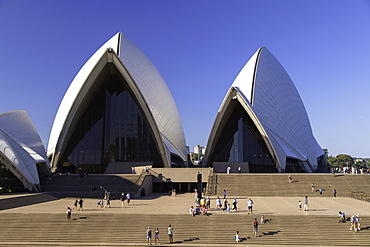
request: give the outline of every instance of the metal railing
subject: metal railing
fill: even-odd
[[[159,173],[152,169],[149,169],[147,175],[151,175],[159,179],[163,182],[171,182],[171,179],[170,178],[166,178],[162,173]]]
[[[370,202],[370,196],[368,195],[364,192],[351,192],[350,196],[351,198],[363,201]]]

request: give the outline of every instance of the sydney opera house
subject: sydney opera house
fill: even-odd
[[[220,107],[208,141],[206,154],[204,160],[205,165],[224,168],[228,166],[242,166],[244,171],[253,172],[312,172],[318,169],[324,154],[314,137],[304,105],[297,90],[289,76],[277,59],[263,46],[255,53],[242,69],[228,91]]]
[[[82,67],[73,80],[63,98],[56,115],[50,135],[46,153],[39,136],[28,115],[23,111],[15,111],[0,115],[0,154],[1,178],[7,172],[13,174],[29,191],[40,191],[40,178],[51,171],[68,172],[75,173],[79,172],[116,174],[129,172],[132,167],[147,166],[162,168],[189,167],[189,161],[183,128],[174,100],[161,75],[143,52],[121,33],[117,33],[95,52]],[[202,166],[213,167],[215,172],[224,171],[225,167],[243,167],[243,172],[316,172],[322,161],[323,151],[314,138],[306,111],[298,92],[288,74],[277,60],[265,47],[259,49],[245,65],[229,89],[219,109],[207,143],[207,149]]]
[[[28,114],[24,111],[14,111],[0,114],[0,166],[1,178],[0,182],[1,192],[12,192],[13,189],[20,186],[25,188],[30,191],[38,192],[41,190],[40,183],[40,174],[46,174],[50,172],[50,168],[43,144],[39,135]]]
[[[51,166],[61,171],[67,167],[71,168],[75,167],[97,173],[119,173],[136,166],[143,165],[150,165],[154,167],[182,167],[187,166],[187,151],[182,124],[173,98],[165,82],[155,67],[143,53],[126,37],[122,33],[118,33],[96,51],[80,70],[69,87],[59,107],[50,135],[47,153],[51,160]]]

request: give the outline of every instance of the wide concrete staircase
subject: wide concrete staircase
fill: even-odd
[[[115,198],[119,198],[122,192],[129,192],[133,196],[138,190],[139,186],[140,185],[136,184],[138,179],[140,175],[134,174],[91,174],[87,177],[80,178],[77,174],[75,174],[68,176],[57,176],[50,180],[43,180],[42,185],[43,192],[48,192],[48,194],[55,196],[59,198],[66,197],[100,198],[104,195],[104,191],[99,188],[102,187],[108,190],[112,193]]]
[[[317,191],[321,188],[324,190],[323,195],[325,197],[333,197],[332,189],[336,188],[338,197],[350,197],[352,192],[363,192],[370,196],[370,175],[338,175],[334,176],[330,174],[291,174],[292,179],[292,183],[288,182],[288,174],[213,174],[213,188],[214,194],[222,195],[223,190],[226,189],[228,196],[238,195],[239,196],[269,196],[292,197],[309,195],[310,197],[312,195],[311,186],[313,182]],[[318,194],[320,192],[314,192]]]
[[[229,214],[191,217],[190,215],[114,214],[109,213],[95,214],[85,212],[73,213],[71,221],[67,221],[65,214],[58,213],[54,214],[32,213],[24,214],[0,214],[0,220],[2,228],[0,232],[1,246],[116,246],[145,245],[145,232],[148,225],[154,230],[157,226],[160,230],[160,239],[163,246],[168,246],[167,228],[170,223],[173,227],[175,245],[184,246],[224,246],[236,244],[233,238],[236,231],[240,231],[240,237],[245,239],[239,245],[293,246],[369,246],[370,240],[370,217],[361,218],[362,231],[355,233],[349,230],[349,223],[338,223],[337,216],[286,216],[270,215],[266,217],[267,223],[259,227],[258,237],[254,237],[252,233],[252,223],[254,216],[250,215],[242,216],[237,213]]]

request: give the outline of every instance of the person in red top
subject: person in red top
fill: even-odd
[[[257,219],[256,217],[252,223],[253,228],[253,232],[255,236],[256,237],[257,237],[258,229],[258,224],[259,224],[257,220]]]

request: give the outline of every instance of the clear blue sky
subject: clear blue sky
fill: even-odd
[[[15,110],[26,110],[37,128],[46,147],[55,115],[64,94],[79,69],[100,46],[118,31],[122,31],[148,56],[163,76],[176,102],[183,123],[187,144],[192,148],[197,144],[206,145],[211,128],[219,107],[229,87],[242,67],[260,46],[266,46],[278,59],[291,77],[302,98],[309,116],[314,134],[322,148],[327,148],[332,156],[343,153],[358,157],[370,157],[370,2],[365,0],[313,0],[309,1],[283,0],[223,0],[178,0],[158,1],[146,0],[96,1],[0,0],[0,113]]]

